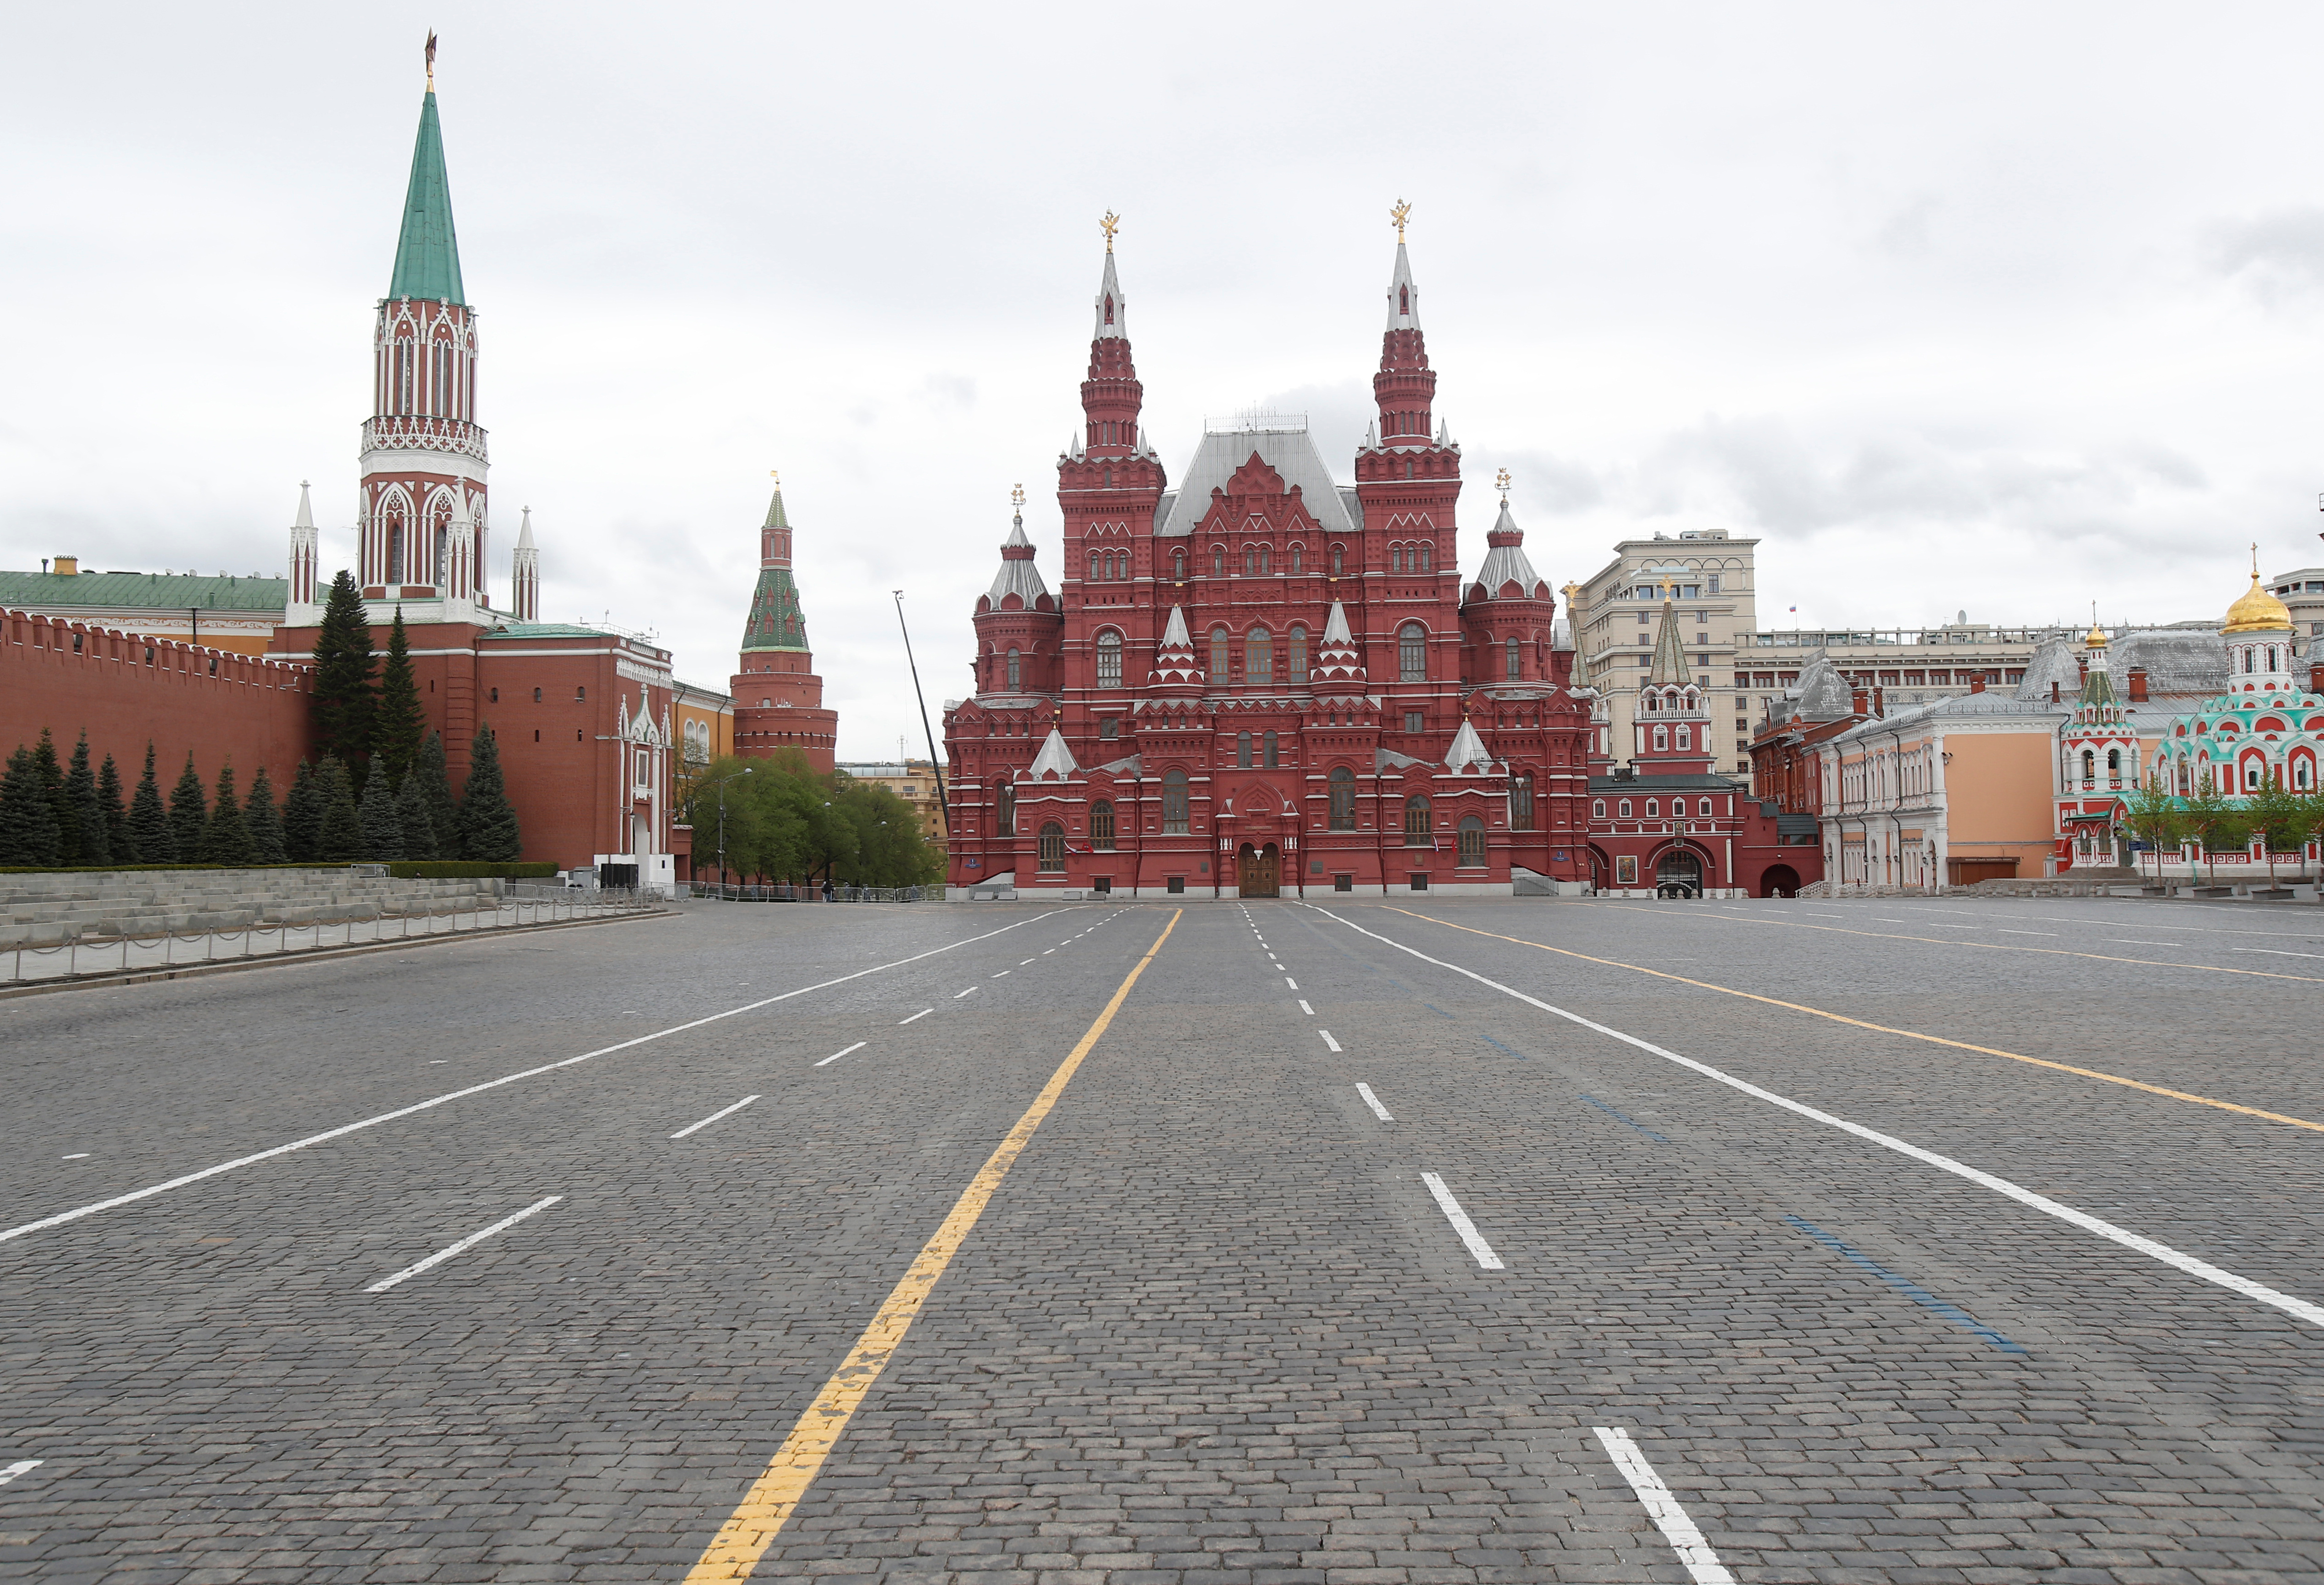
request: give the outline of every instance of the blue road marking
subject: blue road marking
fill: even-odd
[[[1909,1298],[2006,1351],[2024,1355],[2028,1350],[1998,1332],[1980,1322],[1958,1307],[1928,1293],[1912,1281],[1880,1266],[1842,1240],[1795,1215],[1787,1215],[1784,1221],[1876,1276]]]
[[[1648,1138],[1659,1143],[1670,1142],[1665,1137],[1628,1117],[1618,1110],[1584,1092],[1581,1097],[1582,1101],[1617,1119]]]
[[[1488,1044],[1507,1054],[1522,1060],[1527,1060],[1526,1054],[1517,1051],[1489,1037],[1480,1037]]]

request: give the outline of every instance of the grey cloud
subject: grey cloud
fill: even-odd
[[[2224,278],[2238,282],[2270,308],[2283,307],[2324,289],[2324,208],[2304,207],[2281,209],[2253,217],[2217,224],[2212,229],[2208,250],[2210,263]]]

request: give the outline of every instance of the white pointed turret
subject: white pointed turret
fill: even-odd
[[[1054,725],[1028,769],[1028,779],[1038,781],[1045,779],[1067,779],[1075,774],[1079,768],[1059,729]]]
[[[1366,672],[1342,603],[1334,600],[1330,611],[1312,672],[1318,685],[1327,687],[1360,687],[1365,681]]]
[[[1024,531],[1021,511],[1014,513],[1011,530],[1001,545],[1001,566],[987,594],[991,610],[1002,610],[1005,599],[1012,594],[1019,597],[1024,609],[1036,609],[1049,594],[1035,564],[1035,548]]]
[[[1418,311],[1418,291],[1412,276],[1406,247],[1399,233],[1392,278],[1388,292],[1388,309],[1386,328],[1389,331],[1419,329]]]
[[[1095,299],[1095,318],[1094,339],[1126,338],[1126,303],[1119,285],[1111,240],[1109,236],[1100,290]]]
[[[1352,647],[1352,637],[1342,601],[1334,600],[1328,614],[1323,641],[1324,646]]]
[[[309,482],[301,481],[299,503],[290,532],[288,605],[292,607],[318,605],[318,534],[312,517]],[[306,624],[301,621],[292,619],[286,611],[286,622],[294,626]]]
[[[1464,718],[1447,752],[1445,762],[1447,769],[1456,773],[1468,773],[1473,770],[1490,771],[1493,760],[1471,722]]]
[[[1183,606],[1173,605],[1162,643],[1163,650],[1192,651],[1191,638],[1185,621]]]
[[[512,558],[511,609],[514,620],[522,622],[538,622],[539,585],[539,554],[530,522],[530,506],[522,510],[519,538]]]
[[[1498,519],[1488,535],[1489,550],[1472,586],[1472,593],[1480,588],[1484,599],[1548,599],[1550,590],[1538,576],[1523,550],[1523,534],[1514,521],[1505,497]]]
[[[1182,606],[1174,605],[1156,654],[1151,683],[1155,687],[1198,687],[1204,681]]]

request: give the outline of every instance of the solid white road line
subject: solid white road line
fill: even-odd
[[[1318,1033],[1330,1049],[1333,1052],[1340,1052],[1342,1047],[1328,1030],[1318,1029]]]
[[[1367,1083],[1358,1083],[1356,1089],[1368,1106],[1381,1121],[1395,1120]]]
[[[922,1009],[899,1021],[899,1027],[908,1024],[933,1012],[934,1009],[930,1008]]]
[[[2273,949],[2229,948],[2231,952],[2245,953],[2255,953],[2269,955],[2284,955],[2313,959],[2324,954],[2301,953]]]
[[[813,1065],[818,1067],[827,1064],[862,1048],[869,1042],[865,1041],[858,1041],[850,1046],[816,1062]]]
[[[1440,960],[1357,925],[1318,907],[1315,910],[1371,938],[1425,961],[1447,969],[1562,1018],[1673,1063],[1733,1089],[1814,1121],[1822,1123],[1973,1183],[2210,1283],[2282,1311],[2318,1327],[2324,1327],[2324,1306],[2251,1280],[1982,1170],[1777,1093],[1701,1062],[1539,1000],[1457,964]]]
[[[1480,1234],[1438,1174],[1423,1173],[1422,1179],[1464,1244],[1481,1267],[1489,1270],[1504,1269],[1504,1263]]]
[[[755,1102],[760,1097],[754,1094],[747,1097],[718,1111],[669,1136],[673,1140],[686,1138],[699,1129]]]
[[[458,1100],[699,1027],[802,995],[909,963],[1006,933],[1049,916],[1045,914],[919,954],[872,967],[641,1036],[572,1057],[513,1073],[147,1186],[0,1230],[0,1243],[166,1193],[226,1173],[303,1149]]]
[[[1997,933],[2015,934],[2050,937],[2055,937],[2058,933],[2032,931],[2028,930],[1997,927]]]
[[[1688,1571],[1692,1585],[1735,1585],[1733,1574],[1723,1565],[1697,1526],[1641,1452],[1625,1428],[1592,1427],[1595,1435],[1656,1524]]]
[[[87,1159],[91,1153],[77,1153],[64,1156],[60,1158],[66,1160]]]
[[[466,1237],[417,1263],[366,1288],[369,1293],[383,1292],[449,1259],[482,1241],[560,1202],[563,1195],[549,1195],[506,1218]]]
[[[0,1485],[4,1485],[40,1466],[44,1461],[34,1459],[19,1461],[0,1468]]]
[[[1314,1010],[1307,1001],[1303,999],[1297,1002],[1304,1015],[1314,1016]]]

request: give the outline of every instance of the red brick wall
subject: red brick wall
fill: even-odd
[[[309,668],[9,611],[0,612],[0,755],[36,740],[42,727],[51,728],[60,760],[66,760],[82,730],[88,733],[93,763],[110,752],[121,771],[125,793],[134,788],[149,739],[157,751],[157,774],[167,794],[190,751],[206,784],[213,785],[221,764],[233,762],[239,788],[246,792],[257,767],[265,766],[281,797],[309,748]]]

